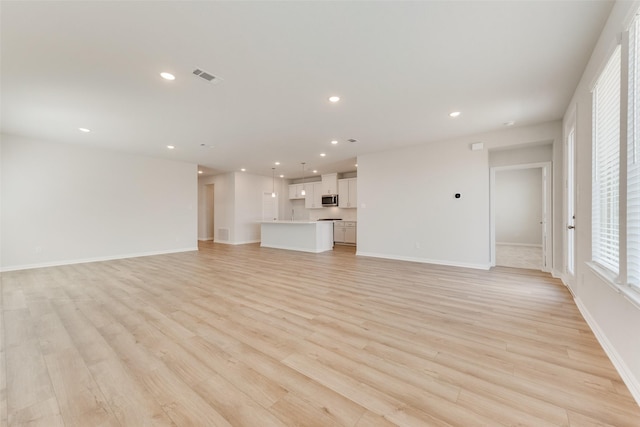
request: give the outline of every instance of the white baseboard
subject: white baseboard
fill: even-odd
[[[640,406],[640,379],[634,377],[624,361],[617,352],[614,347],[600,328],[595,320],[584,305],[579,298],[573,298],[580,312],[614,366],[629,390],[631,394],[638,404]]]
[[[464,263],[448,261],[427,259],[425,258],[399,256],[384,254],[366,252],[356,251],[357,256],[380,258],[396,260],[422,263],[457,267],[487,270],[491,269],[490,263],[482,264]]]
[[[198,238],[198,241],[212,241],[215,239],[211,238]]]
[[[188,248],[183,248],[165,251],[156,251],[140,253],[124,254],[112,256],[79,259],[48,262],[42,263],[3,267],[0,270],[0,272],[4,272],[42,268],[78,264],[123,259],[159,255],[185,252],[198,251],[198,247],[190,247]]]
[[[214,238],[213,242],[216,243],[232,245],[240,245],[247,244],[260,243],[260,240],[254,240],[235,242],[226,241],[216,240]]]
[[[503,245],[514,246],[529,247],[542,248],[542,245],[540,244],[532,244],[520,243],[500,242],[496,242],[496,245]]]

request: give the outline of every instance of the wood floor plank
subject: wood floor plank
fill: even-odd
[[[255,244],[236,246],[202,243],[199,251],[3,273],[0,294],[0,425],[85,426],[111,425],[314,426],[489,426],[512,425],[551,426],[640,426],[640,409],[606,356],[562,283],[541,272],[504,268],[483,271],[354,256],[354,249],[341,247],[328,253],[311,254],[263,248]]]

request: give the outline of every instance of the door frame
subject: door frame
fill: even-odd
[[[496,172],[510,170],[518,170],[540,168],[542,169],[543,198],[542,202],[543,242],[543,262],[540,270],[547,272],[551,272],[553,268],[553,238],[552,231],[553,227],[552,184],[552,162],[543,162],[493,167],[490,168],[490,267],[496,267],[496,235],[495,212],[495,196],[496,190],[495,186]]]
[[[578,196],[577,173],[577,128],[576,123],[577,105],[575,105],[567,116],[567,120],[564,127],[563,144],[563,210],[562,214],[563,236],[563,267],[561,273],[562,280],[572,293],[576,286],[577,252],[577,235],[574,227],[572,232],[573,242],[573,275],[569,269],[569,245],[570,233],[568,227],[571,225],[576,226],[577,220],[575,216],[576,212]],[[569,223],[569,173],[568,162],[572,160],[573,168],[573,174],[572,178],[573,188],[573,219],[572,224]],[[569,159],[569,136],[573,131],[573,158]]]

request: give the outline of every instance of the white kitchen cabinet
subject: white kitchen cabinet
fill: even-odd
[[[289,187],[289,199],[303,199],[306,197],[302,195],[303,184],[290,184]]]
[[[357,223],[354,221],[335,221],[334,224],[334,242],[337,243],[351,244],[355,245],[357,241]]]
[[[305,208],[310,209],[317,209],[322,208],[322,182],[313,182],[304,184],[305,192],[306,192],[305,199]]]
[[[337,172],[332,174],[326,174],[322,175],[322,180],[321,195],[329,195],[338,194],[338,183]]]
[[[344,243],[350,244],[354,244],[355,246],[357,239],[357,231],[356,222],[350,221],[346,222],[345,223],[345,234]]]
[[[357,178],[348,178],[346,179],[342,179],[338,181],[338,206],[341,208],[357,208]]]

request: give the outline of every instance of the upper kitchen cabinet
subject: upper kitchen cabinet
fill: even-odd
[[[329,195],[338,194],[338,176],[337,172],[332,174],[323,174],[321,178],[322,178],[322,182],[321,195]]]
[[[357,178],[338,179],[338,206],[341,208],[357,208]]]
[[[322,208],[322,192],[323,184],[320,182],[313,182],[304,184],[305,192],[306,192],[305,199],[305,208],[310,209],[317,209]]]
[[[304,189],[303,184],[290,184],[289,187],[289,199],[304,199],[305,197],[302,193],[303,187]]]

